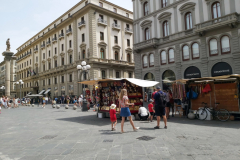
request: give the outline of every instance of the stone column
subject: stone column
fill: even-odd
[[[9,51],[6,51],[1,54],[6,57],[4,58],[6,67],[5,78],[5,96],[11,97],[10,96],[10,70],[11,68],[10,63],[12,56],[14,53]]]

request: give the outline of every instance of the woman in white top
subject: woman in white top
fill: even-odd
[[[82,98],[83,97],[79,96],[78,101],[79,103],[79,107],[83,106],[82,105]]]

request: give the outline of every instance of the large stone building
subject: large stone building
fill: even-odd
[[[105,0],[82,0],[69,10],[19,47],[15,56],[17,56],[17,70],[18,79],[22,79],[24,83],[22,91],[24,96],[29,92],[36,93],[50,89],[51,97],[55,96],[66,95],[79,95],[82,91],[82,86],[77,83],[79,81],[88,79],[87,75],[82,74],[82,77],[78,76],[77,65],[81,64],[82,61],[86,61],[91,67],[90,74],[90,79],[134,77],[134,63],[132,50],[133,46],[133,33],[132,29],[133,19],[133,13],[130,11],[113,4]]]
[[[10,89],[11,97],[16,97],[16,90],[18,86],[15,85],[15,82],[17,78],[16,72],[17,66],[16,61],[16,57],[12,57],[11,61],[10,62]],[[5,87],[6,87],[5,78],[6,72],[6,68],[5,61],[2,61],[0,64],[0,87],[4,86]],[[5,95],[5,89],[0,89],[0,96]]]
[[[136,78],[160,81],[164,89],[169,88],[169,82],[178,79],[186,79],[202,77],[207,77],[234,74],[240,74],[240,69],[239,65],[240,59],[240,14],[240,0],[132,0],[134,9],[134,58],[137,63],[135,65],[135,72]]]

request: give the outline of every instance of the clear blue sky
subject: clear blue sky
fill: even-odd
[[[11,51],[15,53],[17,48],[52,22],[80,1],[81,0],[0,0],[0,21],[1,19],[0,28],[0,62],[2,62],[4,58],[1,53],[6,50],[6,42],[7,38],[10,38],[11,47]],[[110,2],[132,11],[133,11],[132,6],[132,0],[107,0]]]

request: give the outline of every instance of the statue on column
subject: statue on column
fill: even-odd
[[[10,38],[8,38],[6,42],[7,47],[6,51],[10,51]]]

